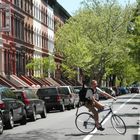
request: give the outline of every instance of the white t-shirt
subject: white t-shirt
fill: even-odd
[[[97,86],[95,91],[94,89],[94,95],[91,89],[88,89],[85,97],[86,97],[86,98],[91,100],[93,96],[94,96],[96,100],[99,100],[99,94],[103,93],[105,91],[103,91],[99,88]]]

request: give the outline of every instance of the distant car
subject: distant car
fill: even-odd
[[[66,108],[70,109],[70,102],[69,95],[65,94],[64,93],[62,89],[57,86],[52,86],[48,87],[43,87],[39,88],[37,92],[37,96],[41,99],[44,100],[47,112],[48,112],[55,109],[56,110],[64,111]]]
[[[3,132],[3,113],[1,109],[0,110],[0,136]]]
[[[125,87],[119,87],[119,95],[126,94],[128,93],[128,89]]]
[[[106,92],[112,96],[116,96],[116,94],[114,90],[110,87],[101,87],[102,90]],[[107,97],[101,95],[100,94],[99,99],[109,99]]]
[[[35,121],[37,116],[35,115],[40,114],[41,116],[41,118],[46,118],[46,113],[45,102],[43,100],[39,99],[37,95],[36,94],[33,89],[27,88],[23,89],[15,90],[14,92],[15,94],[17,99],[21,100],[25,105],[25,108],[28,119],[29,117],[31,121]]]
[[[0,86],[0,109],[1,109],[3,113],[2,117],[3,115],[3,122],[5,127],[10,129],[14,127],[14,123],[18,122],[22,125],[25,125],[27,123],[26,116],[25,106],[24,103],[19,100],[17,100],[15,95],[11,89],[10,91],[10,88],[4,86]]]
[[[130,91],[132,92],[130,93],[140,93],[140,87],[134,87],[136,86],[132,87],[131,87]]]

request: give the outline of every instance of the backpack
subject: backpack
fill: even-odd
[[[91,89],[93,92],[93,89],[92,88],[88,88],[84,86],[84,83],[82,87],[82,88],[79,92],[79,101],[81,102],[85,102],[90,100],[86,98],[86,93],[88,89]]]

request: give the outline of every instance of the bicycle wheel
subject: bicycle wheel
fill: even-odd
[[[79,130],[84,133],[89,133],[93,131],[95,127],[95,122],[93,116],[89,113],[85,112],[81,112],[83,113],[78,114],[75,120],[75,124],[78,129]]]
[[[115,114],[114,113],[111,117],[111,123],[114,129],[120,134],[125,134],[126,132],[126,126],[124,122],[121,117]]]

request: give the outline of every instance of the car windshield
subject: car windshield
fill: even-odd
[[[59,90],[60,93],[63,94],[69,94],[69,91],[67,87],[60,87]]]
[[[75,89],[75,92],[78,93],[80,92],[80,89]]]
[[[42,95],[56,95],[57,93],[57,92],[56,88],[47,88],[45,89],[39,89],[37,93],[37,94]]]

